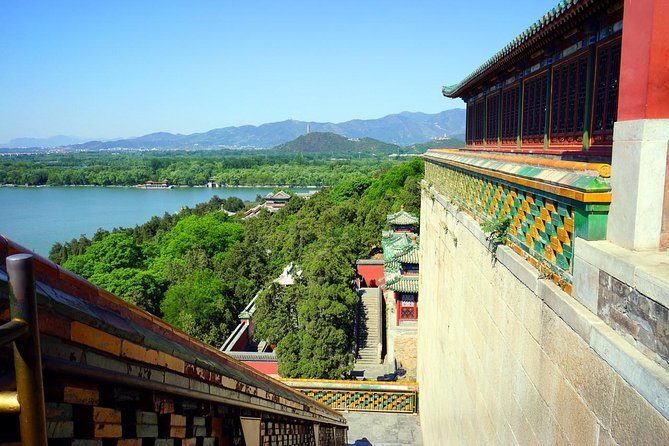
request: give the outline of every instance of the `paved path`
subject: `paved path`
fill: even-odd
[[[368,412],[344,412],[349,428],[347,446],[422,446],[422,441],[418,415],[410,414],[380,413]]]

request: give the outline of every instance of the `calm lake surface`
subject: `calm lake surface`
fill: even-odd
[[[224,198],[236,196],[245,201],[253,201],[258,194],[264,195],[272,191],[273,187],[263,188],[176,188],[168,190],[147,190],[130,187],[126,188],[84,187],[44,187],[38,188],[16,187],[10,188],[0,187],[0,233],[20,244],[46,257],[53,243],[57,242],[65,242],[84,234],[90,238],[99,227],[110,230],[116,227],[133,227],[146,221],[155,215],[161,216],[166,212],[175,213],[185,206],[193,207],[197,203],[205,202],[215,195]],[[308,189],[292,189],[299,193]]]

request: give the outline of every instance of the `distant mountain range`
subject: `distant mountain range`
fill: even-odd
[[[26,137],[13,139],[5,144],[0,144],[1,147],[11,148],[34,147],[57,147],[83,143],[85,139],[72,136],[61,135],[45,138],[34,138]]]
[[[1,145],[5,147],[44,147],[65,146],[74,150],[136,149],[183,149],[248,148],[267,149],[290,141],[309,132],[330,132],[350,138],[373,138],[383,142],[402,146],[445,137],[461,137],[465,130],[465,111],[461,109],[453,109],[434,114],[406,112],[390,115],[377,119],[348,121],[341,123],[324,123],[290,120],[254,126],[228,127],[187,135],[158,132],[139,137],[109,141],[92,141],[81,143],[45,143],[51,139],[43,139],[21,138],[12,140],[11,145]]]

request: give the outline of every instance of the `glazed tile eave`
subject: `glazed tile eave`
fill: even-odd
[[[429,151],[423,156],[427,161],[439,164],[444,164],[500,179],[512,183],[532,188],[581,202],[592,203],[609,203],[611,199],[611,188],[609,178],[603,178],[596,174],[585,171],[578,171],[513,162],[505,160],[489,159],[457,153],[442,153]]]

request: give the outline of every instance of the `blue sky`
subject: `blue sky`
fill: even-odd
[[[190,133],[233,125],[258,124],[289,119],[339,122],[356,118],[369,119],[403,111],[437,112],[464,105],[442,97],[441,86],[458,82],[554,5],[557,0],[383,1],[339,0],[335,2],[279,1],[60,1],[1,0],[0,5],[0,143],[21,136],[44,137],[62,134],[91,138],[129,137],[159,131]]]

